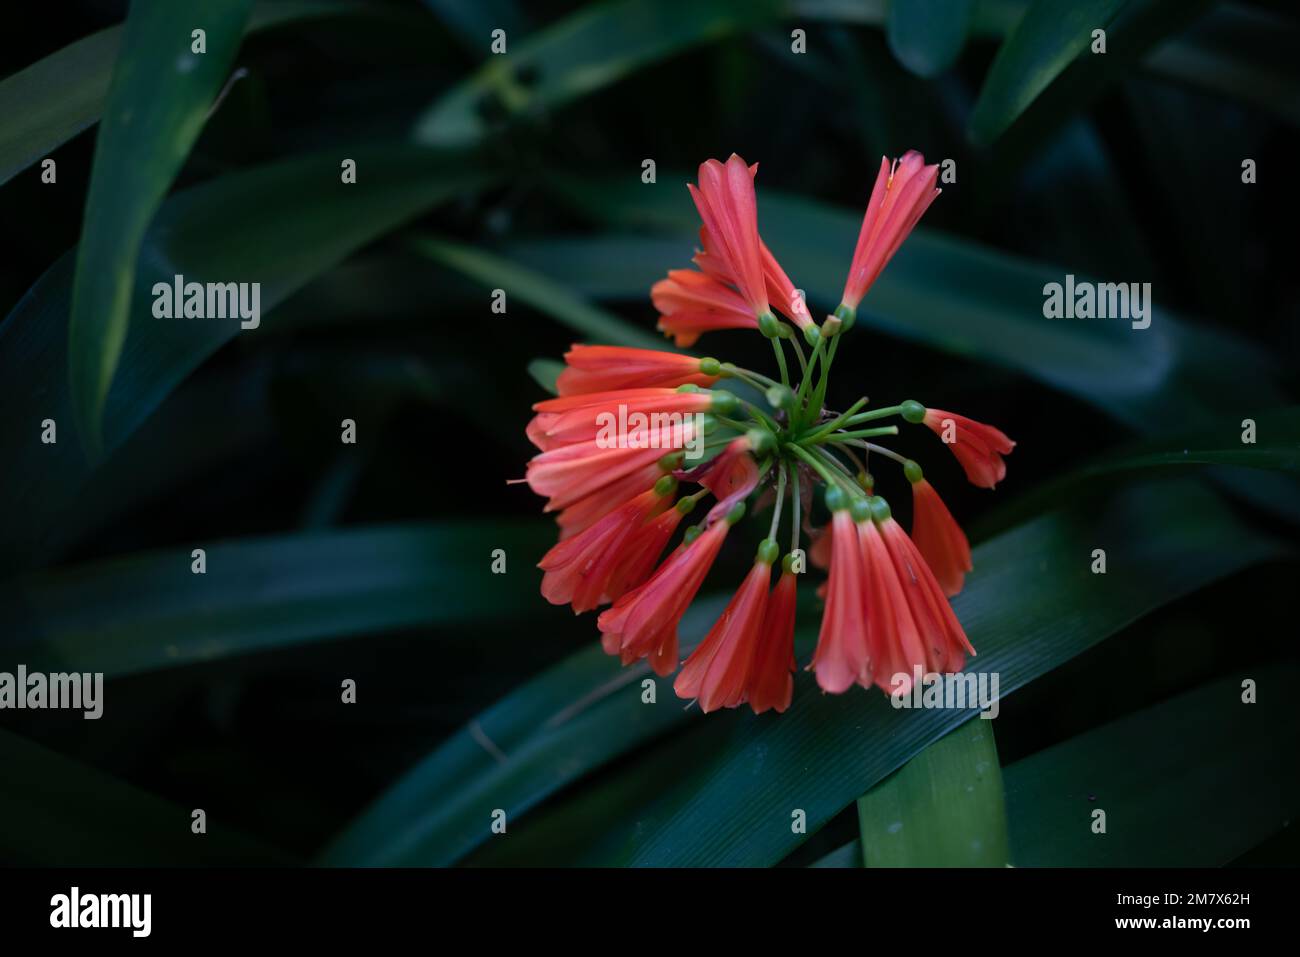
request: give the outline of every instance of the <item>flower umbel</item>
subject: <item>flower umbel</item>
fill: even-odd
[[[674,269],[650,290],[661,330],[683,348],[716,330],[755,330],[772,342],[779,378],[721,361],[664,351],[593,345],[573,345],[557,383],[559,397],[538,403],[526,434],[540,451],[528,464],[526,481],[557,515],[561,541],[542,559],[544,597],[580,613],[608,604],[597,620],[604,649],[627,664],[644,658],[660,676],[681,668],[673,689],[706,712],[748,704],[754,712],[785,711],[792,701],[797,579],[811,564],[827,571],[820,634],[808,668],[826,693],[876,685],[887,693],[909,688],[914,674],[959,671],[974,651],[947,599],[960,591],[973,564],[965,535],[917,463],[871,440],[898,434],[899,424],[925,425],[948,444],[971,483],[989,489],[1006,476],[1005,461],[1015,443],[994,427],[911,400],[873,409],[865,396],[839,412],[825,406],[832,364],[864,296],[935,197],[938,171],[914,151],[893,162],[884,157],[867,207],[840,306],[818,326],[799,292],[759,234],[754,167],[737,156],[703,163],[691,192],[702,219],[697,269]],[[705,581],[734,525],[771,504],[771,518],[749,573],[705,638],[680,661],[678,623]],[[899,467],[912,489],[912,535],[895,520],[868,467],[873,455]],[[829,519],[805,553],[800,535],[813,519],[819,486]],[[665,557],[684,519],[707,497],[712,501]],[[732,382],[758,391],[765,401],[747,401],[725,386]],[[783,557],[778,537],[788,521],[789,547]]]

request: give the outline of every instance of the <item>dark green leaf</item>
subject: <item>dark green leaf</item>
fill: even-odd
[[[413,248],[440,263],[463,273],[491,288],[505,290],[507,307],[511,298],[516,298],[597,342],[655,349],[668,349],[663,340],[589,304],[545,276],[506,260],[465,245],[434,239],[423,238],[412,241]]]
[[[890,0],[887,27],[887,36],[891,51],[900,62],[911,71],[922,77],[934,77],[948,69],[957,59],[964,45],[975,5],[975,0]]]
[[[0,185],[99,120],[121,42],[122,27],[114,26],[82,38],[0,82]],[[249,33],[281,26],[298,20],[341,15],[376,15],[376,7],[358,4],[316,0],[284,0],[256,4],[246,26]]]
[[[206,549],[206,574],[193,574],[190,549],[136,555],[24,577],[0,589],[0,653],[5,661],[39,670],[101,671],[112,677],[221,659],[304,642],[407,627],[472,623],[514,615],[524,617],[537,614],[539,574],[530,568],[554,533],[545,525],[522,527],[476,523],[327,530],[282,537],[200,545]],[[491,549],[504,547],[516,567],[511,575],[493,575]]]
[[[553,395],[558,394],[557,387],[557,381],[559,374],[563,371],[564,365],[561,361],[547,359],[534,359],[528,365],[528,372],[539,385]]]
[[[0,767],[4,767],[6,783],[0,790],[0,819],[16,823],[0,829],[0,858],[10,863],[50,866],[266,865],[291,863],[287,855],[249,838],[213,819],[206,834],[197,839],[191,831],[191,811],[9,732],[0,729]]]
[[[350,829],[328,859],[338,863],[445,863],[488,840],[491,810],[505,808],[511,821],[511,841],[490,845],[493,862],[520,862],[538,845],[595,863],[776,863],[802,838],[790,831],[790,809],[806,810],[810,832],[968,716],[970,712],[899,713],[877,691],[821,696],[804,672],[797,677],[794,707],[784,716],[713,715],[656,752],[577,798],[515,823],[518,815],[584,773],[685,718],[666,688],[655,706],[641,705],[631,678],[594,650],[567,661],[475,720],[504,761],[469,730],[432,755]],[[1086,503],[1077,510],[1045,516],[975,549],[976,571],[955,604],[980,654],[971,667],[1000,674],[1002,695],[1043,674],[1148,612],[1226,574],[1280,553],[1274,543],[1236,524],[1209,494],[1189,485],[1132,491],[1108,504]],[[1096,577],[1087,569],[1092,542],[1124,541],[1123,567]],[[717,607],[690,621],[691,632],[702,632]],[[586,706],[590,701],[606,702],[619,716]],[[576,707],[583,720],[554,721]],[[1058,613],[1064,607],[1079,609],[1065,622]],[[804,644],[816,627],[803,619]],[[1182,523],[1186,514],[1198,514],[1199,523]]]
[[[507,37],[507,55],[491,55],[477,73],[448,92],[421,117],[414,132],[418,141],[435,146],[463,145],[477,141],[489,131],[489,119],[493,106],[508,118],[558,108],[577,98],[611,84],[635,70],[695,46],[776,19],[784,4],[778,0],[755,0],[742,4],[713,0],[666,4],[657,0],[614,0],[588,6],[528,38]]]
[[[489,52],[493,31],[499,29],[504,30],[508,36],[522,35],[528,27],[527,20],[514,0],[475,0],[471,4],[461,0],[424,0],[425,5],[455,33],[467,50],[485,57]]]
[[[405,775],[332,842],[322,858],[327,863],[354,866],[421,866],[453,863],[491,837],[492,811],[505,810],[508,822],[576,778],[643,741],[685,722],[689,716],[664,680],[655,678],[644,663],[626,669],[598,647],[591,647],[527,683],[477,718]],[[723,596],[698,602],[681,624],[685,651],[700,639],[726,603]],[[648,680],[656,685],[656,702],[644,703],[643,683]]]
[[[1005,777],[1014,862],[1017,866],[1202,867],[1224,865],[1290,822],[1300,808],[1300,764],[1282,756],[1300,753],[1300,714],[1291,698],[1300,669],[1289,665],[1249,670],[1188,693],[1032,755],[1006,769]],[[1242,683],[1247,677],[1257,684],[1257,704],[1244,704]],[[1093,833],[1094,811],[1105,810],[1106,834]]]
[[[108,81],[120,42],[120,28],[113,27],[83,38],[0,82],[0,176],[0,185],[98,120],[107,91]]]
[[[867,867],[1004,867],[1009,861],[1006,814],[1001,774],[992,721],[975,718],[922,750],[891,776],[858,800],[862,856]]]
[[[981,531],[1003,528],[1022,522],[1030,515],[1049,509],[1098,483],[1130,477],[1130,473],[1192,467],[1225,466],[1296,473],[1300,471],[1300,407],[1263,411],[1253,417],[1255,442],[1243,442],[1244,431],[1241,419],[1221,420],[1211,429],[1145,440],[1108,454],[1055,480],[1041,484],[995,512],[979,526]],[[1293,494],[1295,486],[1280,486],[1285,494]]]
[[[1093,30],[1106,28],[1127,0],[1034,0],[1000,48],[991,66],[976,104],[971,123],[971,135],[976,142],[986,144],[996,139],[1048,86],[1074,59],[1090,47]]]
[[[1032,152],[1051,139],[1065,122],[1090,108],[1110,88],[1132,74],[1147,55],[1169,37],[1182,31],[1212,5],[1213,0],[1125,0],[1106,27],[1106,53],[1087,53],[1073,60],[1018,114],[1008,118],[1008,124],[984,141],[974,125],[981,121],[978,104],[971,135],[979,142],[990,142],[999,136],[1000,162],[1022,162],[1017,156]],[[1085,45],[1092,42],[1090,37],[1085,37]]]
[[[1004,772],[1013,858],[1017,866],[1202,867],[1225,865],[1282,830],[1300,808],[1300,777],[1295,762],[1278,763],[1277,758],[1300,748],[1300,714],[1277,694],[1261,695],[1257,704],[1243,704],[1241,680],[1235,676],[1190,692],[1054,746],[1008,766]],[[1261,689],[1292,688],[1300,676],[1295,665],[1266,667],[1249,675]],[[859,841],[854,841],[821,858],[814,867],[858,867]],[[1093,811],[1106,810],[1106,834],[1093,833]],[[1189,742],[1191,747],[1170,747],[1171,742]]]
[[[967,710],[896,711],[883,694],[858,690],[837,696],[819,694],[809,677],[800,672],[791,709],[778,719],[737,713],[713,716],[577,797],[571,807],[562,802],[523,822],[507,846],[492,844],[491,863],[519,862],[531,844],[558,847],[566,860],[609,865],[773,865],[806,838],[791,831],[791,811],[804,810],[810,834],[930,743],[972,716]],[[1131,489],[1106,501],[1091,500],[1027,523],[975,549],[975,572],[953,604],[979,654],[968,670],[999,675],[999,693],[1004,696],[1099,643],[1151,611],[1231,573],[1285,553],[1272,539],[1242,525],[1208,492],[1189,482]],[[1098,541],[1111,542],[1107,575],[1091,574],[1089,553]]]
[[[1277,365],[1246,342],[1181,318],[1155,304],[1149,329],[1133,329],[1128,321],[1047,319],[1043,315],[1044,285],[1064,282],[1067,270],[1048,267],[931,230],[917,229],[868,293],[859,310],[859,322],[939,349],[1012,368],[1091,403],[1144,431],[1189,427],[1221,417],[1224,410],[1274,408],[1286,402],[1276,385]],[[650,286],[666,269],[686,265],[699,223],[684,186],[690,177],[660,170],[657,188],[593,178],[553,180],[557,192],[585,215],[620,229],[671,231],[678,237],[674,248],[662,240],[604,236],[580,240],[557,237],[506,246],[505,255],[544,273],[558,285],[583,291],[594,282],[602,294],[644,302]],[[765,240],[812,306],[828,311],[838,304],[862,215],[763,188],[760,170],[759,217]],[[661,257],[672,248],[683,249],[683,259],[666,262]]]
[[[164,0],[135,0],[130,7],[97,141],[73,284],[68,342],[69,378],[72,417],[86,451],[95,459],[103,452],[102,418],[107,395],[127,336],[139,246],[152,219],[197,138],[238,48],[252,0],[197,0],[183,5]],[[200,53],[191,46],[202,41],[207,45]],[[191,31],[201,31],[199,39],[192,39]]]
[[[397,144],[378,144],[296,157],[216,179],[172,196],[163,206],[142,247],[131,313],[145,318],[131,326],[123,352],[123,362],[108,397],[105,425],[107,448],[111,450],[134,431],[184,378],[241,330],[238,320],[168,320],[151,318],[151,286],[179,274],[198,281],[260,281],[263,325],[242,334],[254,337],[268,325],[264,314],[292,293],[363,245],[434,205],[483,186],[493,175],[466,157]],[[0,503],[6,529],[0,565],[42,548],[53,524],[91,473],[72,442],[41,444],[41,422],[49,417],[65,430],[71,419],[65,351],[72,254],[57,261],[26,294],[0,326],[0,380],[8,383],[14,401],[0,420],[0,447],[29,453],[43,466],[0,471]],[[357,160],[358,183],[345,186],[340,183],[340,156]]]

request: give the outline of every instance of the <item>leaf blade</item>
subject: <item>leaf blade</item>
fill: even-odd
[[[252,0],[198,0],[189,5],[140,0],[130,7],[97,141],[73,282],[68,342],[69,376],[72,417],[87,454],[96,459],[103,451],[102,417],[109,389],[126,338],[137,258],[147,228],[199,134],[237,50]],[[206,49],[195,51],[191,29],[204,31]]]
[[[857,800],[863,862],[869,867],[1005,867],[1010,859],[1002,779],[992,722],[976,718],[968,721],[918,753],[899,770]]]

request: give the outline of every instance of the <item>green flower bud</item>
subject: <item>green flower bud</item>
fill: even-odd
[[[774,314],[769,311],[761,314],[758,318],[758,326],[759,330],[766,338],[773,339],[780,337],[781,324]]]
[[[911,400],[907,400],[900,404],[901,414],[906,421],[913,424],[918,424],[923,421],[927,411],[925,407],[918,402]]]
[[[724,390],[713,390],[710,406],[710,410],[724,416],[729,416],[737,407],[739,400],[731,392]]]
[[[826,506],[832,513],[848,507],[847,496],[843,489],[836,485],[831,485],[825,490],[824,499]]]

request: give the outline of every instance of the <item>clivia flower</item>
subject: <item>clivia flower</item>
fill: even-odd
[[[703,163],[691,192],[702,220],[698,270],[674,269],[650,290],[662,331],[683,348],[716,330],[756,330],[773,344],[779,379],[726,362],[665,351],[591,345],[573,345],[557,383],[558,398],[538,402],[526,433],[539,451],[527,467],[526,481],[557,515],[561,540],[541,559],[543,596],[578,613],[608,605],[596,618],[604,650],[628,664],[643,659],[661,676],[679,669],[673,689],[706,711],[747,705],[756,713],[789,708],[794,689],[797,579],[811,565],[827,572],[818,640],[808,668],[824,692],[841,693],[856,685],[893,692],[909,688],[916,673],[957,672],[974,651],[949,603],[973,568],[967,539],[918,464],[871,440],[899,433],[888,419],[927,426],[947,443],[973,485],[990,488],[1003,479],[1013,442],[996,428],[912,401],[870,409],[864,397],[840,412],[825,408],[830,369],[862,299],[937,194],[937,170],[911,151],[893,163],[884,158],[870,197],[840,305],[820,326],[813,321],[800,294],[759,234],[753,167],[737,156]],[[677,625],[708,577],[733,527],[748,513],[770,505],[770,522],[748,574],[704,639],[681,661]],[[867,468],[873,454],[899,465],[912,490],[912,534],[896,521]],[[744,400],[724,386],[732,381],[757,389],[766,403]],[[819,533],[812,527],[819,485],[829,519]],[[787,522],[790,539],[784,557],[777,538]],[[807,553],[800,545],[804,529],[814,529]]]

